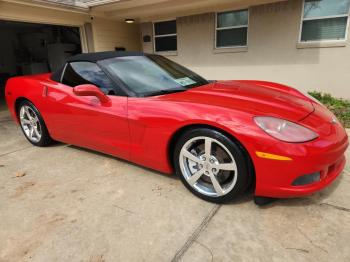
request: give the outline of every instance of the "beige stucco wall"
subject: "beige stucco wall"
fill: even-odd
[[[114,50],[115,47],[125,47],[127,51],[141,51],[140,33],[140,29],[139,25],[135,24],[128,24],[121,22],[95,17],[92,23],[92,27],[94,42],[95,51],[107,51]]]
[[[215,13],[177,18],[178,44],[178,50],[177,55],[168,57],[189,67],[200,74],[209,79],[256,79],[273,81],[287,84],[304,91],[309,90],[319,90],[331,93],[337,96],[350,98],[350,44],[348,39],[347,47],[315,48],[297,49],[302,5],[302,0],[288,0],[290,1],[273,4],[251,7],[250,14],[248,40],[248,50],[236,50],[241,52],[218,53],[214,50],[215,18]],[[142,35],[152,35],[152,23],[141,24]],[[143,51],[148,52],[153,52],[153,43],[143,43]]]

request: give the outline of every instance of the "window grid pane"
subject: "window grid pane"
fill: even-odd
[[[338,15],[348,15],[350,3],[350,0],[305,0],[304,11],[303,17],[305,18],[326,17]]]
[[[176,34],[177,33],[176,22],[176,20],[174,20],[170,21],[158,22],[154,23],[154,32],[157,37],[157,35],[161,35]]]
[[[228,27],[237,26],[241,26],[248,25],[248,10],[243,10],[239,11],[228,12],[218,13],[217,16],[217,28]]]
[[[155,50],[156,52],[175,51],[177,50],[177,36],[169,36],[165,37],[159,37],[155,38]]]
[[[223,30],[218,30],[217,32],[216,47],[220,48],[221,47],[229,47],[242,46],[246,46],[247,44],[247,27],[242,27],[244,28],[227,29]]]
[[[346,33],[347,21],[348,17],[342,17],[340,18],[334,18],[318,20],[308,20],[303,22],[303,26],[301,38],[301,41],[308,41],[331,40],[340,40],[345,39]]]

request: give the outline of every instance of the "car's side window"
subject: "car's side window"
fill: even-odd
[[[62,83],[69,86],[74,87],[78,85],[85,84],[93,84],[100,88],[105,94],[112,95],[116,95],[115,85],[114,84],[103,71],[99,68],[97,64],[90,62],[73,62],[67,64],[63,74]]]

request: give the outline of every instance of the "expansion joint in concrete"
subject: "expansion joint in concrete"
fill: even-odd
[[[220,209],[221,205],[215,205],[210,211],[204,218],[201,223],[190,236],[184,244],[175,254],[172,260],[170,261],[175,262],[179,261],[186,252],[198,238],[201,233],[207,226],[218,211]]]

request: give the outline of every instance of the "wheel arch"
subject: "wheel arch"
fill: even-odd
[[[206,128],[214,130],[220,132],[239,145],[242,150],[244,153],[247,162],[246,162],[248,167],[250,176],[253,179],[249,182],[255,189],[255,169],[253,161],[248,151],[240,141],[233,135],[222,128],[220,128],[216,126],[208,124],[191,124],[183,126],[174,132],[169,141],[168,146],[167,152],[168,154],[168,160],[172,168],[174,169],[174,165],[173,160],[174,156],[175,146],[177,142],[182,135],[189,130],[201,128]]]
[[[16,120],[20,125],[20,116],[19,112],[20,106],[22,102],[28,102],[34,107],[35,111],[37,111],[38,114],[37,115],[41,122],[40,124],[42,125],[42,129],[44,129],[48,137],[44,138],[43,142],[40,142],[40,144],[35,144],[31,141],[28,141],[31,143],[37,146],[45,146],[49,145],[54,141],[51,137],[50,133],[47,127],[44,119],[40,112],[37,108],[35,104],[29,99],[25,97],[20,96],[15,99],[13,111],[15,118],[16,116]]]
[[[25,97],[17,97],[14,104],[15,113],[18,120],[19,116],[19,108],[20,104],[24,101],[28,101],[33,104],[32,101],[31,101]]]

